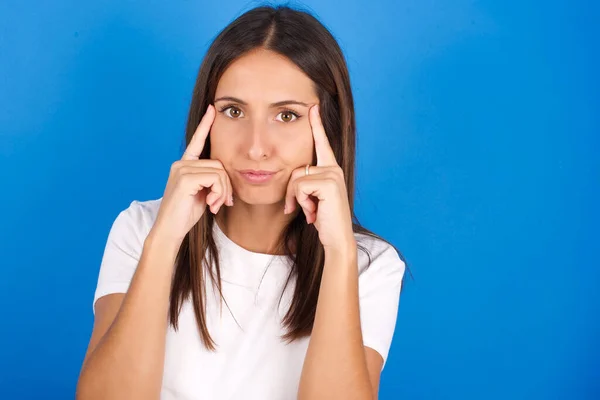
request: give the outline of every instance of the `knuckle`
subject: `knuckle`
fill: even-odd
[[[208,174],[213,178],[213,188],[221,193],[222,187],[223,187],[222,178],[221,174],[218,172],[212,172]]]
[[[218,169],[224,169],[223,165],[220,160],[214,159],[203,159],[202,161],[202,165],[208,167]]]
[[[182,165],[175,171],[178,176],[188,175],[191,171],[190,172],[190,167],[185,165]]]
[[[324,173],[324,175],[325,179],[329,180],[333,179],[337,179],[338,177],[336,172],[332,170],[329,170]]]
[[[214,160],[213,161],[214,165],[218,167],[219,168],[224,169],[224,167],[221,161],[216,159]]]
[[[192,179],[192,175],[190,174],[183,173],[179,175],[177,182],[178,182],[180,186],[187,186],[191,183]]]
[[[173,163],[172,162],[171,168],[171,172],[175,172],[180,169],[183,164],[184,163],[180,160],[178,160]]]

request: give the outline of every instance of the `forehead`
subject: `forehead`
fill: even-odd
[[[259,49],[244,55],[237,59],[226,69],[217,86],[216,97],[227,96],[238,97],[250,103],[270,103],[285,100],[295,100],[309,102],[317,99],[312,80],[297,66],[287,58],[270,50]]]

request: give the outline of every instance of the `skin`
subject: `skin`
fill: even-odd
[[[222,110],[232,102],[215,101],[216,113],[209,109],[178,166],[213,163],[211,173],[197,175],[193,186],[212,187],[206,203],[224,232],[237,244],[251,251],[272,254],[279,233],[296,212],[304,212],[309,223],[314,223],[325,250],[325,262],[314,326],[301,375],[298,398],[311,400],[324,398],[365,399],[376,398],[383,359],[376,351],[363,345],[359,314],[357,257],[343,172],[336,162],[318,113],[318,100],[312,82],[290,61],[271,52],[259,50],[238,59],[227,70],[219,82],[215,98],[233,96],[245,102],[233,110]],[[153,398],[159,393],[164,361],[164,340],[167,324],[169,288],[179,241],[167,239],[156,231],[146,239],[139,264],[127,294],[116,293],[98,298],[92,335],[83,365],[77,392],[77,399],[114,398]],[[235,172],[241,169],[260,169],[278,172],[268,185],[257,186],[247,183]],[[210,140],[212,161],[198,160],[206,139]],[[270,103],[296,99],[307,104],[271,108]],[[304,165],[312,164],[314,152],[318,162],[310,167],[310,176],[304,175]],[[288,114],[290,110],[300,115],[299,120]],[[230,179],[223,178],[221,164]],[[228,199],[232,191],[235,201],[233,205]],[[114,364],[115,356],[121,362]]]
[[[259,49],[239,58],[226,70],[217,87],[214,104],[217,112],[210,132],[211,158],[219,160],[229,175],[235,200],[234,206],[219,208],[216,221],[233,242],[251,251],[273,254],[279,233],[297,212],[304,212],[309,223],[314,223],[325,250],[326,259],[314,327],[303,368],[298,397],[314,399],[335,397],[366,399],[377,398],[380,375],[383,359],[375,350],[362,345],[359,313],[356,247],[343,172],[337,163],[319,116],[317,95],[312,81],[298,67],[285,57],[264,49]],[[278,171],[268,185],[259,186],[247,183],[236,171],[246,169]],[[306,103],[272,106],[286,100]],[[311,164],[309,177],[304,174],[306,164]],[[312,161],[314,152],[318,158],[315,166]],[[232,97],[238,100],[220,100],[225,97]]]
[[[229,175],[233,189],[234,207],[220,207],[217,217],[217,223],[232,240],[248,250],[260,253],[272,253],[279,234],[294,215],[285,215],[283,211],[287,185],[294,170],[312,162],[314,147],[308,113],[309,107],[318,103],[318,98],[314,90],[312,81],[294,64],[286,58],[266,50],[258,50],[241,57],[231,64],[220,79],[216,90],[214,106],[217,112],[210,131],[211,158],[219,160]],[[247,169],[278,171],[268,185],[250,185],[236,172]],[[307,105],[291,104],[273,107],[269,105],[286,100],[293,100]],[[231,97],[244,101],[246,105],[230,100],[219,100],[226,97]]]

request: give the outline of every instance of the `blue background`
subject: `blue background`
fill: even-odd
[[[355,96],[359,135],[357,212],[363,224],[395,243],[407,258],[415,279],[406,281],[394,340],[381,383],[380,399],[600,399],[600,311],[598,243],[600,163],[599,151],[598,5],[582,1],[406,1],[306,3],[337,37],[347,57]],[[93,323],[92,301],[106,236],[116,215],[134,199],[145,200],[161,197],[171,163],[179,157],[191,92],[202,56],[218,31],[257,2],[139,1],[1,1],[0,6],[0,158],[2,226],[0,233],[1,268],[0,399],[71,399]]]

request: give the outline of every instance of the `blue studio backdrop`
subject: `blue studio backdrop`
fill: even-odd
[[[415,279],[405,280],[394,340],[381,382],[380,399],[600,399],[600,269],[598,245],[600,161],[599,156],[598,4],[584,1],[363,1],[290,3],[311,9],[338,39],[347,57],[356,103],[358,132],[357,213],[362,223],[393,242],[405,256]],[[262,3],[242,1],[5,1],[0,2],[0,87],[1,265],[0,399],[71,399],[93,324],[92,301],[104,245],[114,217],[132,201],[161,197],[171,163],[180,156],[186,117],[197,70],[211,39],[240,13]]]

